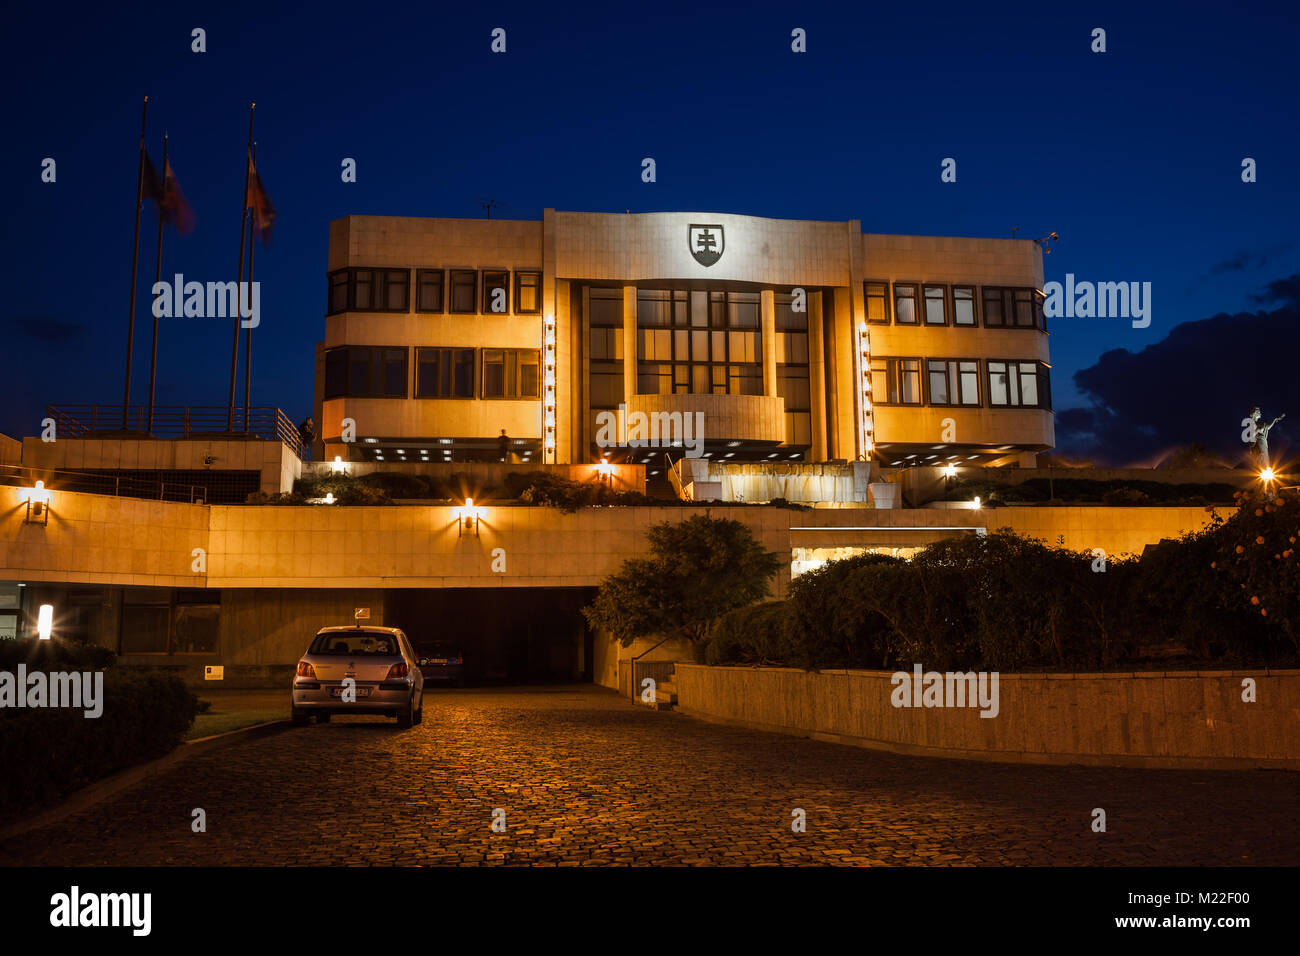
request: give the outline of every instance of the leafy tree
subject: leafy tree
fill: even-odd
[[[695,642],[703,639],[716,619],[730,610],[755,603],[770,595],[769,582],[782,564],[778,555],[765,551],[746,524],[730,519],[716,519],[706,515],[697,515],[677,524],[667,522],[653,526],[648,533],[650,556],[626,561],[620,570],[605,579],[591,605],[582,610],[592,627],[608,631],[625,646],[640,636],[681,637]]]

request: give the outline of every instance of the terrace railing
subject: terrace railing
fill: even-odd
[[[151,423],[147,405],[132,405],[127,408],[125,432],[151,438],[176,439],[201,437],[235,439],[247,437],[284,442],[300,458],[304,452],[297,428],[279,407],[256,407],[250,409],[246,421],[242,408],[235,408],[233,428],[227,429],[227,408],[216,406],[154,406]],[[90,404],[47,405],[46,416],[54,420],[59,436],[73,438],[112,434],[116,436],[124,435],[122,405]]]

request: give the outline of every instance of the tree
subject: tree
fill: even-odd
[[[638,637],[656,634],[665,638],[678,637],[693,641],[703,640],[715,620],[732,609],[752,604],[770,595],[769,582],[782,564],[779,555],[765,551],[750,529],[740,521],[713,518],[706,514],[694,516],[678,524],[668,522],[653,526],[648,533],[650,556],[626,561],[619,571],[604,579],[592,604],[582,610],[591,627],[608,631],[626,647]]]

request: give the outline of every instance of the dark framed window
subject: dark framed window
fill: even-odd
[[[1041,299],[1033,288],[983,287],[983,301],[986,327],[1046,329]]]
[[[870,361],[871,400],[873,404],[888,405],[922,405],[921,362],[920,358],[878,358]]]
[[[924,316],[924,324],[928,326],[948,325],[947,298],[947,287],[943,285],[925,284],[923,288]]]
[[[1035,360],[987,360],[987,385],[990,407],[1014,407],[1051,408],[1049,372],[1047,365]]]
[[[624,323],[623,310],[623,292],[621,288],[592,287],[588,290],[589,308],[590,312],[589,321],[590,326],[622,327]]]
[[[348,268],[329,273],[329,315],[345,311],[388,312],[409,312],[410,269]]]
[[[917,305],[917,283],[894,283],[894,318],[895,324],[904,325],[914,325],[918,324]]]
[[[516,271],[515,276],[515,312],[523,314],[531,314],[540,313],[542,306],[542,272],[526,272]]]
[[[763,394],[762,366],[761,300],[758,292],[690,292],[686,290],[637,289],[637,326],[638,392],[642,394]]]
[[[415,394],[417,398],[440,398],[473,399],[475,395],[475,348],[434,348],[418,347],[416,351],[416,377]]]
[[[981,404],[979,384],[980,372],[978,359],[928,359],[926,363],[927,373],[927,398],[930,405],[943,406],[977,406]]]
[[[873,324],[890,324],[890,314],[889,283],[881,281],[865,281],[864,286],[864,291],[866,311],[866,322]]]
[[[124,592],[120,623],[119,652],[123,654],[217,654],[220,611],[220,590],[214,589],[126,588]]]
[[[407,398],[408,348],[343,346],[326,351],[325,388],[324,398],[328,399],[346,397]]]
[[[417,292],[416,311],[427,313],[445,313],[445,271],[441,269],[421,269],[416,271]]]
[[[978,325],[976,307],[976,291],[974,286],[964,285],[954,285],[952,289],[953,301],[953,326],[973,327]]]
[[[508,314],[510,310],[510,275],[508,271],[485,270],[482,274],[483,287],[482,310],[483,314]]]
[[[481,396],[485,399],[538,399],[540,395],[540,349],[488,349],[482,349]]]
[[[450,270],[450,309],[451,313],[468,314],[477,313],[477,273],[473,270]]]
[[[588,290],[589,313],[589,404],[592,409],[614,409],[624,401],[624,366],[623,362],[625,341],[623,310],[623,292],[621,288],[593,287]]]

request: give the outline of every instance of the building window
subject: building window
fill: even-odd
[[[325,389],[324,398],[407,398],[407,372],[408,350],[404,348],[376,347],[352,347],[332,348],[326,352]]]
[[[918,405],[922,404],[921,381],[921,360],[910,358],[876,358],[870,364],[871,398],[873,404],[888,405]]]
[[[474,270],[451,270],[451,282],[450,311],[454,313],[471,314],[476,312],[477,274]]]
[[[510,309],[510,273],[506,271],[485,270],[482,274],[483,287],[482,312],[486,314],[508,314]]]
[[[1042,362],[1011,360],[989,360],[987,364],[989,404],[995,407],[1029,407],[1050,409],[1050,390],[1048,368]]]
[[[637,295],[638,331],[637,338],[638,394],[763,394],[760,293],[690,293],[685,290],[639,289]]]
[[[409,293],[410,269],[372,269],[350,268],[329,273],[329,315],[345,311],[386,312],[409,312]]]
[[[924,315],[925,324],[929,326],[948,325],[946,302],[946,285],[924,285],[923,290],[924,304],[925,308]]]
[[[119,639],[119,654],[217,654],[220,610],[220,591],[213,589],[141,589],[129,588],[124,590]]]
[[[471,348],[421,348],[416,349],[417,372],[415,393],[417,398],[449,398],[472,399],[475,393],[474,386],[475,350]]]
[[[416,311],[430,313],[445,313],[445,270],[422,269],[417,271],[417,298]]]
[[[623,293],[621,288],[590,288],[588,292],[589,312],[589,404],[592,409],[616,409],[624,400],[624,350]]]
[[[980,406],[979,379],[979,364],[977,360],[945,359],[930,359],[926,362],[928,398],[929,404],[943,406]]]
[[[983,287],[983,298],[986,327],[1008,327],[1045,329],[1041,299],[1033,288],[1017,288]]]
[[[793,308],[794,296],[789,293],[776,292],[774,296],[775,328],[779,332],[787,331],[796,332],[808,332],[808,314],[806,310],[807,298],[804,299],[804,311],[795,312]]]
[[[538,399],[540,395],[540,351],[535,349],[482,349],[482,398],[487,399]]]
[[[958,326],[977,326],[977,319],[975,305],[975,286],[960,286],[954,285],[953,290],[953,325]]]
[[[541,312],[542,300],[542,272],[515,272],[515,278],[516,300],[515,311],[522,314],[534,314]]]
[[[624,322],[623,311],[623,293],[621,288],[604,288],[592,287],[588,291],[590,317],[589,322],[590,326],[623,327]]]
[[[917,325],[917,286],[913,283],[894,283],[894,309],[895,323],[901,325]]]
[[[864,289],[866,309],[866,322],[873,324],[889,324],[890,318],[888,282],[866,281],[864,285]]]

